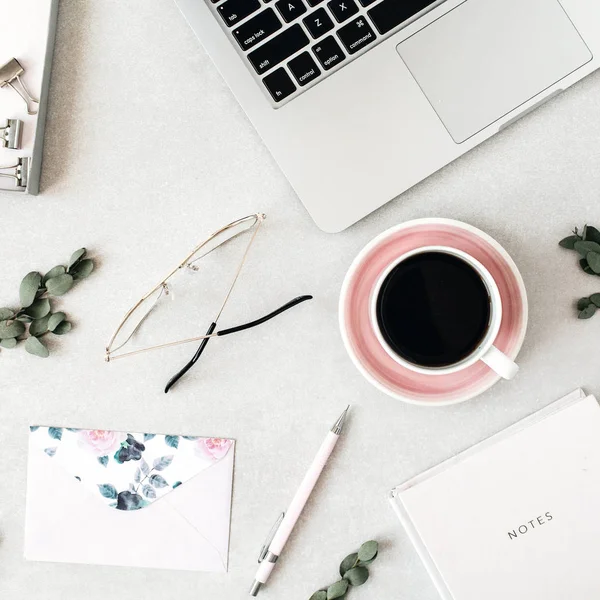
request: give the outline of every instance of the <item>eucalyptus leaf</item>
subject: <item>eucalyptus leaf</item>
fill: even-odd
[[[63,321],[57,325],[53,331],[54,335],[63,335],[69,332],[72,328],[72,324],[68,321]]]
[[[590,296],[589,299],[596,307],[600,307],[600,293],[595,293]]]
[[[6,338],[8,339],[4,339],[0,340],[0,346],[7,349],[11,349],[16,347],[17,345],[17,339],[13,338]]]
[[[344,577],[345,573],[357,565],[358,559],[358,553],[352,553],[344,558],[340,565],[339,570],[341,576]]]
[[[68,267],[70,271],[71,267],[78,263],[86,254],[86,250],[85,248],[81,248],[73,253],[69,261],[68,266]]]
[[[596,275],[595,274],[588,264],[586,259],[582,258],[579,262],[580,266],[585,273],[589,274]]]
[[[157,488],[161,488],[168,487],[168,483],[167,482],[161,475],[157,474],[152,474],[149,479],[152,486],[153,486]]]
[[[10,321],[0,321],[0,339],[4,339],[15,338],[21,335],[25,332],[25,325],[21,321],[15,320]]]
[[[316,592],[311,596],[309,600],[327,600],[327,592],[322,590]]]
[[[598,252],[592,251],[587,254],[586,258],[589,266],[595,274],[600,274],[600,251]]]
[[[135,472],[134,476],[134,480],[137,484],[138,483],[141,481],[141,476],[142,474],[140,468],[138,467]]]
[[[177,449],[179,444],[179,436],[167,435],[165,437],[165,443],[170,447]]]
[[[142,487],[142,491],[143,495],[149,499],[155,499],[156,497],[156,492],[152,486],[145,484]]]
[[[101,495],[106,498],[112,499],[116,499],[118,495],[115,487],[111,484],[97,484]]]
[[[48,326],[48,330],[53,331],[55,330],[57,326],[64,322],[66,318],[66,314],[63,312],[58,312],[49,316]]]
[[[24,278],[21,283],[19,292],[20,302],[23,307],[28,307],[33,303],[41,283],[41,275],[37,272],[29,272]]]
[[[71,268],[68,272],[76,279],[82,279],[86,278],[90,275],[94,268],[94,262],[90,259],[86,259],[81,261]]]
[[[15,318],[17,320],[23,323],[31,323],[33,320],[33,318],[28,315],[24,314],[22,314]]]
[[[338,598],[342,598],[346,593],[348,589],[349,584],[347,580],[343,579],[333,584],[328,587],[327,592],[327,600],[334,600]]]
[[[39,319],[49,314],[51,309],[49,300],[46,298],[42,298],[34,301],[26,310],[26,314],[34,319]]]
[[[145,476],[149,475],[150,472],[150,468],[144,458],[141,458],[140,461],[139,467],[141,471]]]
[[[29,328],[29,335],[38,337],[44,334],[48,331],[48,324],[50,315],[46,315],[40,319],[37,319],[32,322]]]
[[[15,312],[10,309],[6,308],[0,308],[0,321],[11,319],[15,316]]]
[[[49,356],[49,352],[46,346],[36,337],[28,337],[25,343],[25,348],[27,352],[33,355],[40,357],[45,358]]]
[[[362,585],[369,579],[369,574],[368,569],[362,566],[358,566],[349,570],[345,573],[344,578],[353,586],[358,586]]]
[[[148,441],[154,438],[155,436],[155,434],[148,433],[144,433],[144,441]]]
[[[109,461],[109,457],[107,456],[101,456],[97,458],[98,461],[102,466],[107,467]]]
[[[578,318],[581,319],[588,319],[592,317],[596,313],[597,307],[593,304],[591,304],[585,308],[584,309],[579,311]]]
[[[161,471],[167,468],[171,463],[175,455],[166,455],[168,456],[163,456],[154,460],[153,464],[153,468],[157,471]]]
[[[61,265],[57,265],[47,272],[42,281],[44,285],[46,284],[48,280],[66,273],[66,269],[65,267]]]
[[[578,241],[574,243],[574,248],[582,257],[586,257],[589,252],[600,252],[600,244],[594,242],[588,241]]]
[[[60,441],[62,440],[63,429],[62,428],[50,427],[48,430],[48,435],[53,439]]]
[[[378,543],[372,540],[366,542],[362,544],[358,552],[358,557],[361,562],[371,561],[377,556],[378,552]]]
[[[596,228],[592,226],[586,226],[585,231],[585,235],[584,237],[585,241],[591,241],[600,244],[600,231]]]
[[[576,242],[581,240],[580,236],[572,235],[565,238],[559,242],[559,246],[571,250],[573,250]]]
[[[49,294],[55,296],[61,296],[70,290],[74,282],[73,277],[69,274],[63,274],[48,280],[46,283],[46,287]]]
[[[581,298],[577,303],[577,309],[579,310],[583,310],[589,306],[592,302],[591,298],[590,298],[584,297],[586,298]]]

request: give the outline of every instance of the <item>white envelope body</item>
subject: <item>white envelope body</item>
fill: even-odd
[[[225,457],[141,510],[125,511],[109,507],[102,497],[94,495],[90,489],[82,484],[58,462],[51,460],[30,443],[28,469],[28,488],[26,509],[25,558],[29,560],[109,565],[198,571],[227,572],[234,454],[233,444]]]

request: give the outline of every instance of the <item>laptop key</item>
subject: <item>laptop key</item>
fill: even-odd
[[[385,34],[434,3],[437,0],[383,0],[382,2],[370,10],[367,13],[374,23],[380,34]]]
[[[273,98],[277,102],[281,101],[293,93],[297,88],[283,67],[281,67],[263,79],[263,82]]]
[[[268,41],[247,55],[249,60],[258,74],[262,75],[275,66],[288,58],[304,47],[309,44],[309,39],[299,24],[295,24]]]
[[[354,0],[331,0],[327,5],[335,18],[339,23],[343,22],[357,13],[360,10]]]
[[[377,0],[359,0],[360,4],[364,7],[366,7],[374,3]]]
[[[279,0],[275,5],[279,11],[284,20],[288,23],[299,17],[301,15],[307,12],[307,9],[302,0]]]
[[[345,55],[339,45],[333,37],[329,36],[313,47],[312,49],[324,70],[330,70],[345,59]]]
[[[312,13],[307,17],[302,20],[311,35],[315,39],[320,37],[332,29],[334,26],[333,22],[323,7]]]
[[[277,31],[282,28],[281,22],[271,7],[247,21],[238,28],[233,30],[233,34],[243,50],[248,50]]]
[[[316,6],[322,2],[324,0],[307,0],[309,6],[312,7]]]
[[[259,0],[228,0],[217,7],[217,10],[223,19],[227,26],[231,27],[257,10],[262,7]]]
[[[369,25],[364,17],[360,17],[336,31],[339,37],[349,54],[353,54],[361,50],[366,46],[375,41],[376,37],[375,33]]]
[[[300,86],[305,86],[319,76],[321,72],[313,59],[308,52],[304,52],[289,62],[288,65],[293,74]]]

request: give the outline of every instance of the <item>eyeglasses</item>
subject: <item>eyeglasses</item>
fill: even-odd
[[[232,222],[218,230],[198,246],[162,280],[134,305],[125,315],[106,347],[105,361],[109,362],[151,351],[199,341],[200,345],[191,360],[169,380],[165,388],[165,394],[190,370],[199,359],[211,338],[224,336],[252,328],[265,322],[301,303],[313,298],[309,295],[299,296],[273,311],[257,319],[229,328],[217,330],[217,325],[237,283],[243,268],[247,261],[249,252],[266,217],[261,212]],[[205,269],[199,261],[218,250],[219,255],[230,241],[249,235],[248,243],[243,247],[242,256],[233,272],[233,278],[225,287],[225,295],[205,334],[167,341],[163,339],[158,343],[132,348],[140,333],[149,329],[149,322],[152,312],[156,314],[164,304],[167,297],[182,296],[189,306],[187,311],[168,310],[168,318],[172,319],[175,315],[179,316],[183,328],[193,327],[197,320],[196,316],[199,300],[204,300],[207,295],[214,296],[215,291],[212,287],[204,288],[181,279],[187,275],[210,270],[209,264]],[[215,285],[221,282],[222,277],[217,275]]]

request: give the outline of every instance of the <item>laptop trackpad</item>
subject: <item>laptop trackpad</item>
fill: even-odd
[[[562,79],[592,59],[592,54],[557,0],[467,0],[397,46],[397,50],[456,143],[461,143]]]

